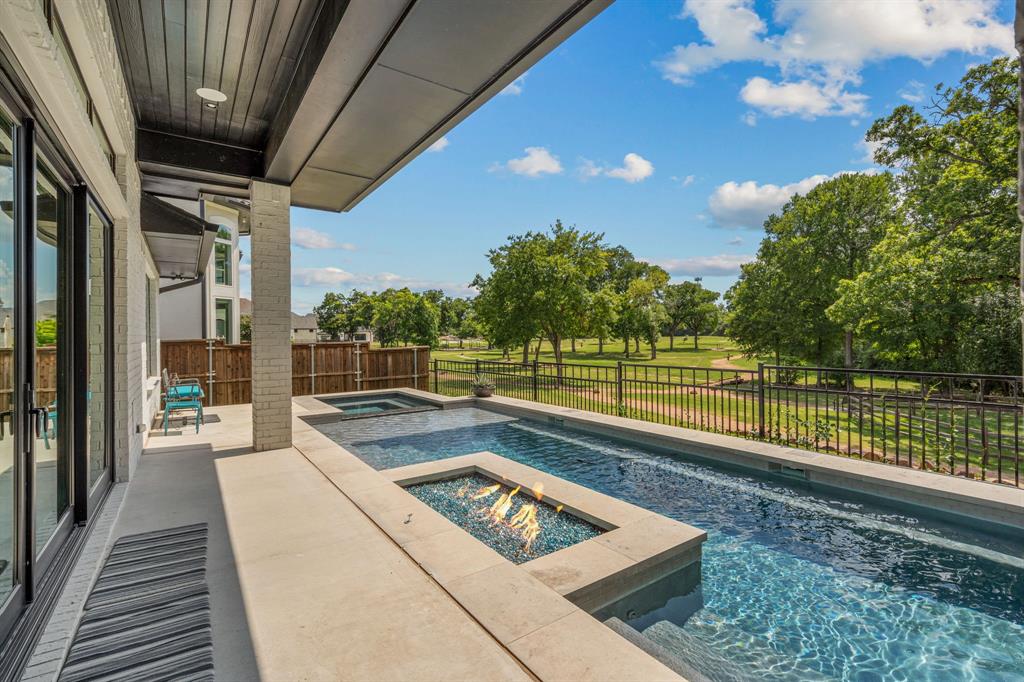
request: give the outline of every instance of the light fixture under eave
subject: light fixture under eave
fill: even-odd
[[[212,88],[200,87],[195,90],[197,95],[208,103],[213,103],[214,107],[218,103],[226,101],[227,97],[223,92]]]

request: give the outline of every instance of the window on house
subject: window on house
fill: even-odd
[[[235,343],[231,335],[232,327],[232,301],[229,299],[216,299],[215,306],[215,337],[224,339],[225,343]]]
[[[231,254],[232,248],[230,244],[217,241],[215,245],[215,283],[219,285],[232,285],[232,271]]]

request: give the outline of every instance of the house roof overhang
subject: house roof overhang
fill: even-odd
[[[160,277],[175,279],[194,279],[203,275],[208,264],[218,229],[216,224],[210,223],[184,210],[170,204],[144,191],[141,197],[141,219],[142,230]]]
[[[310,0],[269,3],[236,2],[140,3],[135,0],[108,0],[139,126],[137,153],[146,191],[193,199],[204,193],[245,198],[252,177],[290,185],[293,205],[337,211],[350,209],[606,7],[611,0]],[[206,107],[194,91],[201,86],[222,90],[229,98],[215,108]]]

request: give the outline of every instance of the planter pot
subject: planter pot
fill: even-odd
[[[479,387],[473,389],[474,396],[484,398],[493,396],[493,388],[485,388]]]

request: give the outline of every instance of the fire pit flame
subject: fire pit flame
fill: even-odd
[[[474,494],[471,498],[473,500],[478,500],[493,494],[495,492],[500,489],[500,484],[493,484],[495,485],[487,486],[482,488]]]
[[[529,551],[531,544],[540,532],[540,527],[537,517],[537,509],[535,504],[523,504],[509,522],[510,527],[519,531],[522,535],[525,541],[525,551]]]
[[[538,502],[542,501],[544,493],[543,494],[544,487],[541,482],[536,482],[531,489],[534,495]]]
[[[485,514],[489,516],[494,524],[502,523],[511,508],[513,499],[522,487],[518,486],[508,493],[502,494],[499,498],[490,508]]]

